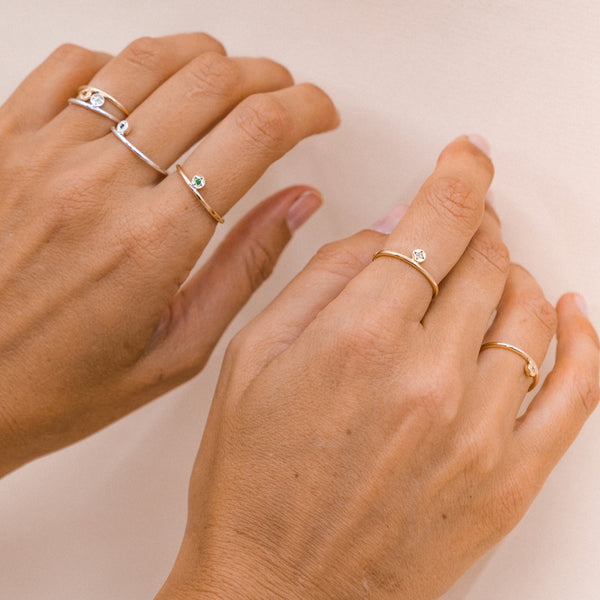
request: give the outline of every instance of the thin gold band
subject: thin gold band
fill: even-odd
[[[88,85],[84,85],[79,87],[78,91],[78,95],[80,99],[84,100],[88,100],[92,95],[96,93],[101,95],[118,109],[123,112],[125,116],[129,116],[130,112],[124,106],[124,105],[117,100],[110,94],[98,88],[89,86]]]
[[[179,174],[185,182],[190,190],[191,190],[204,208],[213,219],[219,223],[224,223],[223,217],[209,205],[199,192],[194,186],[191,180],[187,177],[182,168],[180,164],[176,164],[176,168]]]
[[[526,352],[515,346],[507,343],[494,341],[483,343],[480,350],[481,351],[492,348],[498,348],[507,350],[519,356],[526,361],[526,364],[524,370],[525,375],[533,379],[528,391],[532,391],[536,386],[539,380],[539,370],[537,365],[531,356],[526,353]]]
[[[373,261],[382,257],[389,257],[404,262],[415,269],[426,278],[432,289],[434,299],[439,294],[439,287],[432,275],[415,260],[405,255],[389,250],[379,250],[373,257]]]

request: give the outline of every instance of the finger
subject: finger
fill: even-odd
[[[207,183],[202,192],[205,199],[219,214],[225,214],[247,191],[270,165],[303,138],[336,126],[338,122],[337,112],[328,96],[315,86],[305,84],[270,93],[253,95],[242,102],[208,134],[184,164],[183,168],[190,178],[195,172],[204,175]],[[161,247],[160,256],[165,262],[162,268],[169,273],[184,271],[194,264],[213,233],[217,223],[202,206],[176,171],[154,188],[146,201],[160,206],[161,222],[159,229],[166,236],[157,240]],[[122,161],[130,160],[130,152],[124,147]]]
[[[470,364],[476,364],[482,341],[502,296],[505,287],[510,265],[508,250],[502,240],[499,223],[486,206],[486,212],[481,226],[470,242],[465,252],[455,267],[444,280],[439,296],[423,319],[424,328],[435,336],[435,341],[455,350],[457,357],[462,360],[468,360]]]
[[[92,78],[80,78],[70,91],[70,96],[76,95],[78,86],[88,84],[112,95],[131,112],[157,88],[190,61],[205,52],[225,53],[223,46],[215,39],[203,33],[188,33],[155,38],[145,37],[136,40],[110,61]],[[63,105],[65,109],[54,123],[54,127],[76,139],[83,140],[94,139],[107,133],[113,124],[107,118],[75,105],[66,105],[66,97]],[[117,110],[114,115],[120,114]]]
[[[20,84],[1,109],[3,118],[12,124],[12,129],[33,130],[40,128],[58,114],[66,106],[67,100],[81,82],[91,79],[112,57],[108,54],[92,51],[73,44],[64,44],[58,48]]]
[[[267,59],[231,58],[215,53],[204,53],[183,68],[158,89],[127,118],[129,126],[128,135],[138,147],[152,149],[152,159],[166,168],[170,165],[202,137],[220,120],[243,99],[252,94],[277,90],[292,85],[293,80],[288,70],[278,63]],[[155,174],[142,162],[130,156],[132,166],[138,169],[142,178],[151,182]]]
[[[441,154],[434,172],[420,190],[405,216],[387,240],[384,248],[410,257],[415,249],[425,249],[427,258],[423,265],[438,284],[459,260],[481,223],[484,211],[485,196],[493,176],[493,167],[490,158],[464,135],[447,146]],[[418,270],[403,262],[386,256],[375,261],[349,285],[348,310],[368,302],[377,307],[377,315],[386,323],[396,323],[399,331],[402,327],[402,321],[420,322],[432,301],[432,289],[428,281]]]
[[[163,315],[156,329],[147,355],[134,377],[152,377],[152,373],[169,373],[163,385],[172,386],[174,381],[184,381],[199,371],[208,359],[212,350],[233,318],[261,284],[269,277],[278,259],[294,232],[315,213],[322,203],[320,194],[311,188],[296,186],[275,194],[257,206],[236,225],[202,268],[176,295]]]
[[[394,228],[406,212],[407,206],[399,205],[384,217],[373,225],[371,230],[364,230],[346,239],[333,242],[322,247],[303,270],[291,281],[275,300],[236,336],[237,343],[252,346],[245,354],[253,357],[252,363],[244,366],[243,377],[247,379],[259,371],[293,343],[315,319],[344,289],[348,283],[371,262],[373,254],[387,238],[387,234]]]
[[[580,308],[584,306],[583,299],[573,293],[562,297],[557,306],[558,319],[556,364],[523,416],[517,421],[515,432],[519,459],[534,467],[532,471],[541,475],[544,480],[574,440],[582,427],[599,402],[599,345],[598,337],[592,325]]]
[[[504,292],[498,308],[495,320],[484,338],[484,342],[495,341],[509,344],[523,350],[540,366],[543,362],[556,329],[556,310],[545,298],[540,286],[526,270],[514,264],[510,271]],[[489,390],[489,399],[486,403],[486,411],[509,423],[511,428],[520,408],[524,397],[532,383],[532,379],[526,372],[527,361],[523,358],[504,348],[489,348],[481,352],[479,358],[479,370],[484,389]]]

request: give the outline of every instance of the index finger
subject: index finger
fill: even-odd
[[[459,260],[482,222],[485,204],[485,196],[493,178],[494,170],[490,157],[472,142],[476,141],[481,146],[480,140],[473,137],[462,136],[447,146],[440,155],[435,170],[422,187],[404,217],[388,238],[385,249],[402,255],[410,259],[416,249],[424,250],[425,260],[421,264],[435,282],[440,283]],[[383,257],[372,262],[352,283],[348,290],[351,296],[356,296],[377,304],[382,315],[386,314],[396,320],[421,321],[432,300],[432,286],[419,270],[404,261]]]

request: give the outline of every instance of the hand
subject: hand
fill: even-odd
[[[203,196],[218,213],[225,214],[272,163],[304,137],[333,128],[339,123],[336,111],[326,94],[310,84],[294,85],[288,70],[269,59],[227,58],[220,43],[205,34],[190,34],[137,40],[115,58],[69,45],[60,48],[26,79],[0,110],[0,186],[3,195],[0,210],[0,307],[4,317],[0,326],[0,475],[40,455],[84,437],[198,373],[228,323],[268,273],[294,230],[320,205],[318,194],[299,185],[274,195],[240,222],[199,272],[181,287],[214,232],[216,223],[176,172],[164,177],[132,153],[112,132],[110,118],[66,102],[87,82],[115,96],[130,112],[128,140],[162,167],[170,165],[198,140],[203,141],[182,164],[186,174],[202,173],[207,181]],[[124,118],[108,101],[105,111]]]
[[[483,200],[492,178],[492,163],[465,137],[446,147],[433,173],[390,236],[368,230],[323,248],[306,268],[265,311],[236,336],[230,345],[191,481],[188,525],[179,557],[158,599],[309,598],[434,599],[447,590],[472,562],[508,532],[524,514],[550,472],[598,402],[599,340],[573,294],[562,297],[555,312],[530,274],[510,262],[497,219]],[[558,347],[555,367],[522,416],[518,413],[530,384],[522,358],[500,348],[480,351],[483,341],[500,340],[522,347],[541,364],[558,322]],[[371,262],[374,253],[383,248],[407,254],[417,247],[427,250],[426,268],[442,286],[434,301],[429,282],[411,266],[387,257]]]

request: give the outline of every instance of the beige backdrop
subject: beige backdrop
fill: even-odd
[[[237,207],[229,222],[267,194],[290,183],[303,182],[318,186],[326,197],[326,207],[294,240],[272,278],[237,320],[226,338],[259,310],[323,242],[367,226],[397,202],[410,200],[445,142],[462,133],[481,132],[491,140],[497,173],[494,185],[497,206],[515,260],[525,262],[555,301],[564,290],[579,290],[587,297],[595,324],[600,325],[599,245],[597,231],[600,220],[600,119],[600,2],[596,0],[545,1],[501,0],[422,1],[394,0],[224,0],[205,3],[195,0],[99,0],[93,3],[70,0],[2,0],[0,97],[5,97],[24,75],[64,40],[115,53],[134,37],[203,29],[222,39],[231,54],[269,55],[285,63],[299,80],[311,80],[324,86],[336,100],[344,120],[340,131],[304,142],[271,170]],[[221,344],[205,372],[194,381],[82,443],[26,467],[0,482],[0,598],[20,600],[39,599],[127,600],[153,598],[171,567],[184,527],[187,484],[225,344]],[[594,416],[517,529],[455,586],[446,599],[527,600],[567,599],[596,600],[600,594],[600,482],[598,476],[600,415]]]

